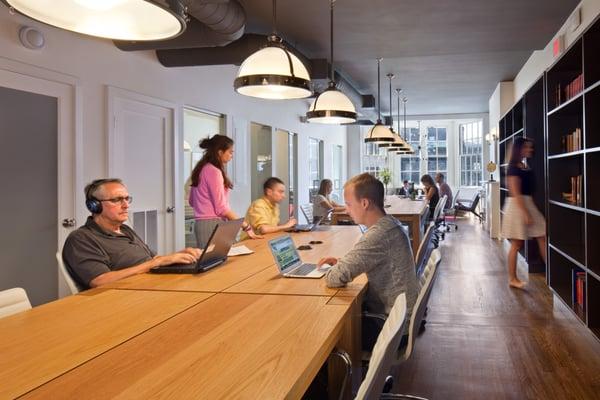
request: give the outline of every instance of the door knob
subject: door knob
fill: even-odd
[[[66,218],[62,220],[62,226],[66,228],[73,227],[75,227],[76,223],[76,220],[73,218]]]
[[[169,213],[174,213],[175,207],[173,206],[169,206],[168,208],[167,206],[166,212]]]

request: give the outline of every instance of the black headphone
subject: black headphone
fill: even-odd
[[[113,182],[117,183],[121,183],[121,180],[115,179],[97,179],[88,184],[85,189],[85,204],[87,209],[93,214],[101,214],[103,209],[102,202],[93,196],[93,195],[97,190],[100,187],[104,184]]]

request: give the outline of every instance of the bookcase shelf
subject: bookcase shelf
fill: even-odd
[[[590,91],[585,94],[585,109],[586,137],[585,144],[586,148],[595,148],[600,147],[600,119],[596,116],[600,109],[600,86],[597,86],[595,89]]]
[[[549,240],[551,244],[575,260],[582,265],[585,265],[585,218],[586,214],[582,211],[560,206],[552,202],[549,206],[548,224],[549,226]],[[568,230],[566,227],[568,220]]]
[[[545,151],[544,128],[545,115],[544,102],[544,81],[541,77],[511,109],[502,118],[499,123],[499,129],[502,133],[499,144],[500,184],[500,198],[501,206],[503,208],[509,193],[506,180],[506,176],[511,147],[515,139],[519,137],[527,137],[533,139],[535,149],[533,157],[527,160],[529,166],[533,169],[535,180],[533,184],[535,189],[533,199],[540,212],[545,213],[545,187],[544,181],[545,169]],[[521,252],[529,267],[529,272],[545,272],[546,269],[539,252],[539,248],[535,240],[527,241]],[[503,212],[500,218],[504,218]]]
[[[584,161],[584,154],[582,153],[571,157],[554,158],[548,160],[548,173],[549,177],[548,184],[548,198],[553,201],[560,202],[575,206],[584,207],[584,192],[583,183]]]
[[[600,187],[595,176],[600,169],[600,51],[600,20],[596,20],[546,73],[547,96],[546,131],[547,155],[546,160],[548,171],[546,178],[548,219],[548,284],[554,292],[596,336],[600,338]],[[574,197],[562,195],[574,190],[572,177],[581,176],[576,182],[576,190],[580,191],[579,202],[568,201]]]
[[[598,176],[595,181],[592,179],[599,170],[600,166],[600,152],[594,152],[592,153],[587,153],[585,157],[586,157],[586,170],[589,175],[586,184],[586,208],[592,210],[600,213],[600,185],[598,182]]]

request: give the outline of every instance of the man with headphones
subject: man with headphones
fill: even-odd
[[[63,259],[71,275],[82,289],[86,289],[115,281],[134,275],[148,272],[151,268],[174,264],[190,264],[196,262],[202,252],[195,248],[187,248],[178,252],[158,257],[125,222],[128,218],[128,210],[132,199],[121,179],[98,179],[85,186],[86,207],[92,214],[83,226],[72,232],[68,237],[63,248]]]

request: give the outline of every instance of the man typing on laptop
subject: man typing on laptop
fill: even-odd
[[[349,180],[344,186],[344,196],[347,211],[355,223],[364,225],[367,229],[352,249],[346,255],[339,259],[328,257],[321,259],[317,265],[328,264],[332,266],[325,276],[328,287],[342,287],[359,275],[366,272],[369,282],[368,289],[363,306],[370,313],[389,314],[397,296],[402,293],[406,294],[408,313],[408,319],[418,295],[418,291],[414,260],[408,237],[400,222],[392,216],[386,214],[384,210],[384,185],[371,175],[364,173]],[[370,319],[363,321],[363,348],[368,349],[372,348],[381,327],[368,325],[373,321]]]
[[[178,252],[161,256],[156,255],[129,226],[125,225],[129,215],[128,210],[132,199],[121,179],[98,179],[85,187],[86,206],[92,214],[83,226],[74,231],[68,236],[63,249],[63,260],[71,275],[81,288],[85,289],[116,281],[134,275],[147,272],[152,268],[179,263],[188,264],[196,262],[201,253],[199,249],[187,248]]]
[[[276,177],[271,177],[264,182],[263,187],[263,191],[264,195],[259,199],[255,200],[250,206],[247,211],[245,219],[252,227],[253,231],[261,234],[265,234],[284,231],[293,227],[296,225],[296,218],[291,218],[284,224],[280,224],[280,215],[279,204],[285,197],[285,186],[283,181]],[[247,239],[245,231],[241,239]]]

